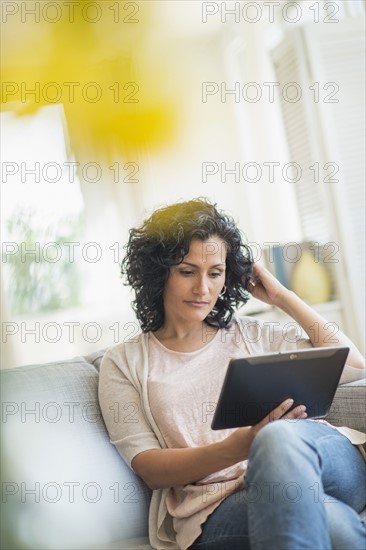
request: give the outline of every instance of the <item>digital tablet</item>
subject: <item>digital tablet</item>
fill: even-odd
[[[324,418],[328,413],[344,367],[349,351],[349,347],[321,347],[282,353],[270,354],[233,359],[229,363],[219,398],[216,407],[211,426],[213,430],[255,425],[277,406],[288,398],[294,399],[293,408],[301,404],[306,405],[308,418]]]

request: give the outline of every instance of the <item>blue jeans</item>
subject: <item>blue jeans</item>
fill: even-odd
[[[250,451],[245,487],[227,497],[205,522],[202,533],[189,549],[194,550],[341,550],[366,550],[365,527],[358,514],[366,505],[366,465],[358,449],[336,430],[319,422],[308,420],[278,420],[267,425],[256,436]]]

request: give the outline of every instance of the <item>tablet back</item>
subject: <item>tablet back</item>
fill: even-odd
[[[230,360],[211,426],[212,429],[221,429],[255,425],[277,406],[288,398],[294,399],[293,408],[300,404],[304,404],[307,408],[308,418],[324,418],[328,413],[350,349],[345,347],[328,348],[314,348],[292,352],[262,355]]]

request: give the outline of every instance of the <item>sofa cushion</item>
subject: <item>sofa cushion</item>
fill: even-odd
[[[105,349],[94,352],[91,353],[86,356],[85,355],[85,360],[89,363],[93,365],[98,372],[99,373],[101,362],[104,355],[108,348],[105,348]]]
[[[366,379],[362,379],[351,383],[339,386],[337,390],[329,413],[326,419],[327,421],[336,426],[346,426],[366,433]]]
[[[113,543],[107,546],[103,545],[104,546],[94,546],[86,550],[153,550],[149,542],[148,537],[144,537],[140,538],[129,539],[124,541],[118,542]]]
[[[97,398],[98,372],[96,367],[80,356],[68,361],[6,369],[1,372],[2,392],[2,451],[3,525],[6,529],[3,535],[9,544],[6,548],[84,549],[93,545],[107,546],[115,542],[147,536],[148,512],[150,493],[142,482],[124,462],[109,440],[102,417]]]

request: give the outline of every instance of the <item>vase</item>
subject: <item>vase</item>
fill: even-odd
[[[322,263],[316,261],[310,251],[311,250],[302,250],[301,257],[294,267],[291,283],[292,289],[297,295],[305,301],[314,304],[324,303],[330,300],[332,288],[331,279],[328,271]]]

